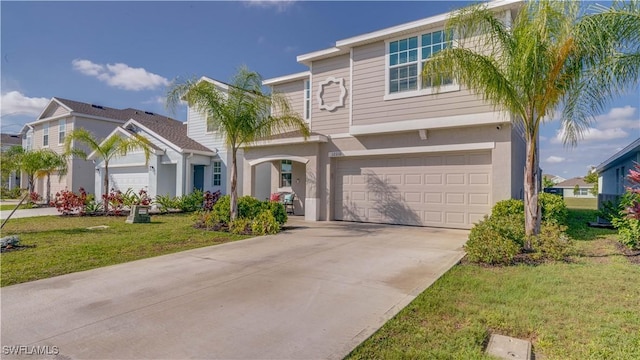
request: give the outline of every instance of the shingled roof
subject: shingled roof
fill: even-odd
[[[580,187],[591,187],[591,185],[585,182],[583,177],[575,177],[556,184],[555,183],[554,187],[559,188],[573,188],[577,185]]]
[[[0,143],[3,146],[21,145],[22,141],[22,139],[20,135],[4,133],[1,134]]]
[[[124,121],[123,123],[132,119],[177,146],[184,150],[190,150],[206,152],[215,152],[187,136],[187,128],[185,123],[162,115],[151,112],[133,108],[119,109],[55,97],[53,98],[68,107],[73,111],[78,113]]]

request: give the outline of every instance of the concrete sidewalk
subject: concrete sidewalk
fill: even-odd
[[[18,218],[45,216],[60,215],[60,214],[55,207],[43,207],[45,208],[22,209],[16,210],[14,214],[11,217],[11,219]],[[0,219],[4,220],[10,215],[12,210],[2,210],[0,213]]]
[[[2,303],[1,346],[19,345],[40,346],[39,351],[57,349],[60,354],[42,357],[54,359],[182,359],[187,358],[250,359],[340,359],[374,332],[464,256],[461,247],[467,239],[468,231],[336,222],[305,223],[293,218],[295,228],[279,234],[219,245],[1,288]],[[39,358],[22,354],[24,356],[6,355],[2,358]]]

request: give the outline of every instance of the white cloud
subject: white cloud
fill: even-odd
[[[28,97],[18,91],[11,91],[1,95],[0,106],[0,116],[11,115],[25,115],[36,116],[40,114],[48,103],[49,103],[50,99],[46,98]]]
[[[161,96],[157,96],[143,102],[143,104],[159,104],[164,106],[165,104],[166,99],[163,97]]]
[[[640,117],[636,116],[635,115],[637,109],[628,105],[623,107],[611,108],[607,114],[600,115],[596,117],[597,127],[601,129],[613,129],[617,128],[622,129],[640,129]]]
[[[248,6],[252,6],[266,8],[275,8],[277,12],[284,12],[296,2],[296,0],[250,0],[245,2]]]
[[[566,158],[555,156],[552,155],[552,156],[547,157],[545,161],[548,163],[560,163],[566,160],[564,159]]]
[[[149,72],[143,68],[133,68],[124,63],[106,64],[97,64],[85,59],[74,59],[72,63],[74,70],[78,71],[84,75],[93,76],[111,86],[127,90],[137,91],[149,89],[150,90],[169,85],[169,80],[159,75]]]

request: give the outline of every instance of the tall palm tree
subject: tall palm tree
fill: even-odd
[[[106,199],[109,193],[109,170],[108,168],[110,160],[119,156],[125,156],[129,151],[140,150],[144,151],[145,161],[148,162],[150,155],[151,144],[147,139],[137,134],[133,134],[131,138],[125,138],[114,134],[100,142],[92,133],[82,128],[78,128],[66,135],[64,146],[66,155],[73,155],[84,159],[88,156],[84,149],[76,147],[71,147],[74,141],[87,147],[91,152],[95,152],[104,162],[103,189],[103,194],[105,214],[108,214],[108,202]]]
[[[68,169],[67,162],[67,157],[62,154],[60,154],[48,149],[44,149],[40,151],[41,159],[41,168],[34,173],[36,178],[41,178],[46,177],[46,203],[50,205],[51,197],[51,183],[50,178],[53,173],[57,173],[60,179],[66,174]]]
[[[628,23],[617,23],[622,15],[607,10],[605,15],[590,14],[580,17],[580,2],[540,0],[526,3],[511,23],[501,21],[484,3],[459,10],[445,24],[445,33],[450,37],[454,34],[457,45],[443,50],[426,62],[423,71],[424,80],[432,79],[436,89],[453,73],[459,83],[480,94],[497,108],[511,112],[524,128],[526,147],[526,160],[524,181],[525,227],[528,238],[539,233],[540,221],[540,209],[538,205],[539,180],[539,129],[541,124],[563,105],[562,120],[565,143],[573,145],[615,91],[594,91],[596,87],[632,85],[638,81],[638,58],[624,59],[635,66],[636,71],[610,71],[616,51],[615,46],[635,44],[637,52],[638,32],[624,33]],[[635,22],[631,29],[638,29],[637,5],[626,20]],[[605,28],[598,25],[609,22],[609,26]],[[531,245],[528,239],[525,247],[530,249]],[[594,105],[591,101],[595,99],[600,102]],[[601,65],[607,68],[596,71]],[[616,62],[622,66],[622,58]],[[583,91],[590,89],[590,94]]]
[[[211,125],[224,137],[232,155],[231,178],[231,202],[230,219],[235,219],[237,215],[237,151],[243,146],[247,145],[256,140],[286,131],[298,130],[306,139],[310,133],[307,125],[300,115],[292,111],[290,104],[284,95],[277,93],[264,93],[262,87],[262,77],[256,72],[252,72],[245,67],[241,67],[226,92],[219,91],[214,84],[206,81],[190,80],[172,85],[167,94],[167,106],[173,109],[184,99],[192,107],[197,111],[205,115],[207,123]]]
[[[32,150],[26,151],[19,157],[17,166],[20,170],[26,174],[28,183],[28,189],[29,193],[33,193],[35,190],[35,174],[39,171],[45,166],[44,161],[45,156],[46,158],[46,150],[41,149],[39,150]]]

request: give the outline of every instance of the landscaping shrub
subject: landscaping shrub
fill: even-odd
[[[119,216],[123,209],[124,205],[124,198],[123,193],[119,190],[115,190],[113,187],[108,194],[102,194],[103,203],[108,203],[110,211]]]
[[[192,212],[201,209],[204,201],[204,196],[202,191],[196,189],[191,193],[177,198],[176,206],[184,212]]]
[[[264,201],[262,204],[262,211],[266,210],[270,211],[273,216],[277,222],[281,226],[287,222],[288,218],[284,205],[278,202]]]
[[[542,223],[540,232],[538,236],[533,236],[531,242],[535,252],[531,255],[533,259],[540,260],[551,260],[560,261],[565,259],[570,255],[572,248],[572,242],[569,237],[565,234],[567,227],[550,221],[546,221]]]
[[[495,224],[489,217],[485,216],[484,220],[476,224],[471,230],[468,241],[464,247],[468,258],[472,262],[496,265],[505,265],[511,263],[515,257],[520,251],[520,246],[513,240],[505,236],[495,228]]]
[[[539,193],[539,206],[541,206],[542,212],[542,221],[546,221],[551,222],[558,224],[564,225],[567,223],[568,213],[564,200],[561,196],[553,194],[547,193]]]
[[[229,232],[240,235],[249,235],[252,233],[251,224],[251,220],[246,218],[238,218],[233,221],[229,223]]]
[[[259,213],[257,217],[252,221],[251,226],[252,233],[255,235],[262,235],[275,234],[279,232],[280,226],[270,210],[264,210]]]
[[[5,199],[15,199],[19,198],[22,193],[23,189],[17,187],[10,190],[5,186],[2,186],[0,189],[1,189],[0,194],[0,198]]]
[[[136,205],[151,205],[153,198],[149,197],[146,190],[140,189],[138,193],[135,193],[132,188],[128,188],[126,192],[122,194],[123,200],[123,205],[130,208]]]
[[[221,221],[216,213],[212,211],[198,211],[194,213],[194,223],[195,221],[194,227],[217,231],[223,230],[227,225],[222,221]]]
[[[57,211],[65,215],[67,215],[75,213],[80,215],[84,213],[87,195],[84,189],[80,188],[79,194],[76,194],[66,189],[56,193],[54,198],[49,205],[56,207]]]
[[[619,218],[613,218],[612,223],[618,231],[618,237],[620,242],[624,245],[632,249],[639,248],[640,246],[640,220],[638,220],[633,218],[625,217]]]
[[[167,194],[168,195],[157,195],[155,199],[155,203],[157,206],[159,211],[164,212],[168,212],[169,209],[178,209],[178,202],[176,198],[176,197],[171,198],[171,196]]]
[[[494,217],[508,216],[514,214],[522,214],[524,217],[524,204],[523,200],[513,199],[509,199],[507,200],[503,200],[496,203],[492,209],[491,216]]]
[[[516,212],[516,213],[499,216],[491,216],[488,220],[490,226],[504,237],[512,241],[520,247],[524,246],[526,235],[525,229],[524,212],[520,213]]]
[[[85,206],[84,211],[87,214],[95,214],[99,212],[103,211],[103,207],[102,202],[96,202],[92,200],[93,201],[85,202]]]
[[[230,221],[230,195],[225,195],[220,197],[214,206],[212,210],[220,220],[224,223],[228,224]]]
[[[42,196],[40,195],[36,192],[31,192],[29,195],[28,202],[32,204],[38,203],[38,202],[42,201]]]
[[[262,202],[252,196],[246,195],[238,199],[238,218],[244,218],[253,219],[257,217],[262,210]]]
[[[211,211],[221,196],[221,194],[220,190],[214,192],[206,191],[203,196],[204,200],[203,206],[203,210],[207,211]]]

